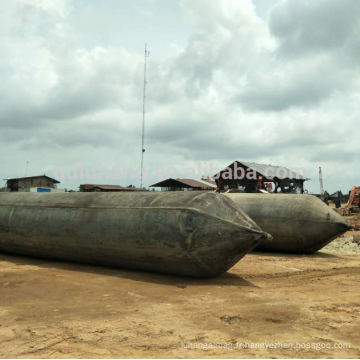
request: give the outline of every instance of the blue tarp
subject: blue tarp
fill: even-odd
[[[51,189],[41,188],[37,188],[37,192],[51,192]]]

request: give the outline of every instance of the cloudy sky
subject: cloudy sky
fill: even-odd
[[[140,175],[143,67],[144,63],[144,44],[148,43],[149,50],[146,128],[145,186],[168,177],[199,177],[213,174],[235,160],[254,161],[285,166],[300,170],[311,179],[306,185],[310,191],[319,192],[318,167],[323,166],[325,189],[348,191],[352,185],[359,185],[360,151],[359,125],[360,111],[360,0],[58,0],[14,0],[0,2],[0,177],[4,178],[45,173],[62,181],[61,187],[76,189],[80,183],[129,184],[139,185]]]

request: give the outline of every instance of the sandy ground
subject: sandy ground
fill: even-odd
[[[226,274],[217,279],[199,280],[161,275],[32,259],[0,254],[0,357],[100,358],[115,357],[174,357],[178,358],[199,357],[243,357],[358,358],[360,354],[360,254],[344,254],[329,250],[310,256],[301,256],[253,254],[248,255]]]
[[[360,231],[350,231],[341,236],[334,240],[324,248],[323,247],[323,251],[332,252],[336,253],[337,254],[359,254],[360,256]]]

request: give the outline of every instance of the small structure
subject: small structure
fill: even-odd
[[[45,175],[17,178],[7,179],[7,191],[12,192],[50,192],[56,190],[57,186],[60,182],[57,180],[47,176]]]
[[[192,191],[190,190],[209,191],[216,190],[216,183],[208,178],[203,178],[200,180],[189,179],[183,178],[170,178],[149,186],[151,187],[160,187],[162,191]]]
[[[292,170],[285,167],[254,163],[252,162],[236,161],[215,175],[214,176],[217,186],[217,191],[228,191],[226,190],[250,193],[262,191],[280,193],[304,193],[304,187],[303,183],[308,179]]]
[[[80,192],[114,192],[135,191],[144,191],[143,189],[132,187],[134,186],[124,187],[117,185],[108,185],[88,184],[83,184],[81,185],[80,186]]]

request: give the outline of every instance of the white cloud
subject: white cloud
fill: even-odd
[[[299,1],[293,0],[287,0],[274,7],[271,13],[269,25],[271,32],[279,41],[280,51],[289,56],[303,56],[308,53],[336,51],[343,48],[352,37],[358,37],[360,11],[360,7],[358,1],[348,0],[316,0],[318,1],[304,0]]]
[[[70,10],[69,7],[69,0],[53,0],[49,1],[45,0],[15,0],[15,2],[19,8],[21,7],[26,10],[30,11],[34,9],[38,10],[48,15],[64,18],[67,16]]]

